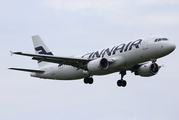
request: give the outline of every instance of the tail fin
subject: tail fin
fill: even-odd
[[[39,35],[34,35],[36,36],[32,36],[33,45],[34,45],[36,55],[37,54],[49,55],[53,55],[53,54],[48,48],[42,40]],[[45,66],[51,63],[45,62],[41,62],[39,63],[38,64],[40,68]]]

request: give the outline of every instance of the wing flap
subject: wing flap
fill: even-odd
[[[40,73],[44,73],[46,71],[39,70],[29,69],[17,68],[8,68],[12,70],[17,70],[21,71],[30,72]]]
[[[31,54],[19,52],[13,52],[10,54],[14,54],[26,56],[33,57],[32,59],[38,60],[43,59],[44,59],[43,61],[45,61],[46,58],[47,60],[48,59],[50,63],[51,61],[49,60],[52,60],[52,63],[54,59],[54,61],[61,60],[72,61],[76,61],[80,62],[78,61],[85,62],[90,60],[83,58],[69,57],[65,57],[55,56],[45,55]]]

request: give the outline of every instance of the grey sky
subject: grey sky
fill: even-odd
[[[27,57],[15,56],[10,57],[9,51],[20,51],[30,53],[34,52],[31,36],[36,34],[40,35],[52,52],[56,55],[68,56],[82,54],[89,51],[117,44],[123,42],[150,35],[150,34],[166,36],[178,46],[179,44],[179,1],[177,0],[124,0],[67,0],[33,0],[29,1],[19,0],[0,0],[0,37],[1,43],[0,51],[1,55],[0,70],[1,74],[0,85],[0,120],[37,120],[41,119],[46,120],[56,119],[69,120],[75,119],[82,120],[116,120],[120,119],[125,120],[172,120],[179,119],[179,90],[178,63],[179,59],[178,54],[178,48],[171,54],[163,58],[159,59],[157,63],[164,66],[157,75],[149,78],[140,77],[128,72],[124,78],[128,83],[127,88],[120,88],[115,84],[120,77],[118,73],[105,76],[94,76],[94,85],[84,85],[83,80],[69,81],[56,81],[31,78],[28,73],[7,70],[7,67],[38,68],[36,62]]]

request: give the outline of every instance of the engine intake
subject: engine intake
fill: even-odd
[[[145,64],[139,67],[135,73],[135,75],[139,75],[145,77],[147,77],[152,76],[157,74],[159,70],[159,66],[155,63],[151,63],[149,64]]]
[[[87,66],[88,70],[91,72],[95,72],[103,70],[105,70],[109,67],[109,63],[107,59],[105,58],[99,58],[94,60],[93,60],[88,63]]]

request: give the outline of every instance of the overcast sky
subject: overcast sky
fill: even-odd
[[[74,81],[60,81],[46,80],[30,77],[28,73],[8,70],[9,67],[16,67],[38,69],[36,61],[32,61],[30,57],[17,56],[15,55],[11,57],[9,51],[20,51],[28,53],[34,53],[34,50],[31,38],[32,35],[40,35],[52,52],[56,55],[68,56],[82,54],[86,52],[132,40],[151,35],[161,35],[165,36],[179,46],[179,0],[32,0],[28,1],[20,0],[0,0],[0,38],[1,44],[0,51],[1,55],[0,60],[0,72],[1,76],[0,83],[0,119],[3,120],[81,120],[157,120],[179,120],[179,83],[178,70],[179,52],[178,48],[171,54],[156,61],[160,65],[164,65],[157,75],[148,78],[140,77],[128,72],[124,78],[128,83],[127,87],[123,88],[117,87],[116,82],[120,77],[119,73],[116,73],[104,76],[94,76],[94,83],[91,85],[85,85],[82,79]]]

